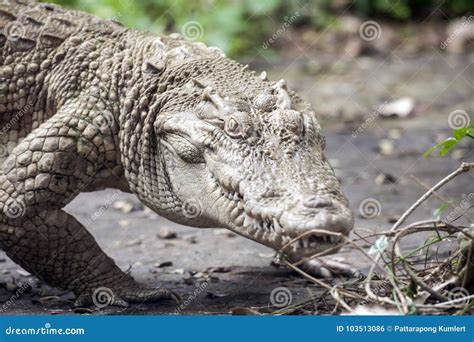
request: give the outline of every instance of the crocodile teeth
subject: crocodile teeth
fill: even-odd
[[[242,226],[242,225],[244,221],[244,217],[247,217],[244,215],[239,215],[235,220],[235,224],[238,226]]]
[[[244,221],[243,225],[246,227],[250,227],[253,226],[253,225],[255,221],[256,220],[251,217],[247,215],[245,215]]]
[[[305,238],[300,240],[301,241],[304,248],[308,248],[309,246],[309,240],[308,238]]]
[[[231,213],[231,217],[235,217],[237,216],[239,211],[238,207],[234,207],[234,209],[232,209]]]
[[[277,219],[275,218],[273,218],[273,225],[275,232],[280,233],[282,232],[282,229]]]

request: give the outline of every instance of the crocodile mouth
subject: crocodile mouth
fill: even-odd
[[[279,218],[268,214],[256,212],[247,206],[243,196],[240,192],[236,182],[232,187],[232,182],[220,183],[213,175],[213,178],[220,191],[220,196],[223,200],[223,204],[230,216],[231,225],[227,228],[238,234],[279,251],[288,255],[293,259],[308,257],[332,248],[342,241],[342,233],[334,232],[332,235],[332,229],[327,229],[328,233],[324,233],[325,227],[322,225],[311,230],[304,229],[300,230],[296,229],[288,229],[280,222]]]

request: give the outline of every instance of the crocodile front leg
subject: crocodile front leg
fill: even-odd
[[[98,289],[106,288],[111,297],[107,304],[125,305],[127,301],[138,302],[177,298],[176,294],[164,289],[148,288],[135,282],[131,276],[121,271],[114,261],[103,252],[92,236],[81,223],[61,209],[83,189],[91,184],[97,171],[104,167],[105,155],[108,146],[104,143],[106,132],[111,129],[98,126],[88,118],[100,116],[76,117],[73,113],[82,112],[78,106],[72,105],[62,109],[19,144],[3,164],[0,176],[0,246],[13,261],[52,286],[73,291],[77,295],[77,305],[91,304]]]

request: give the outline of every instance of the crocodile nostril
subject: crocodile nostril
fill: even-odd
[[[303,205],[308,208],[323,208],[333,206],[333,202],[330,199],[317,196],[313,195],[308,197],[303,201]]]

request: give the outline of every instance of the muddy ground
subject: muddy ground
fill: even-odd
[[[434,50],[416,57],[404,57],[394,53],[383,58],[375,56],[346,60],[320,60],[315,55],[293,60],[267,61],[258,58],[250,63],[257,69],[266,69],[271,79],[287,78],[290,86],[299,91],[302,97],[312,102],[320,114],[327,139],[327,154],[334,166],[356,215],[356,227],[359,232],[385,230],[426,190],[422,184],[432,185],[458,166],[460,158],[473,161],[472,145],[458,151],[454,156],[423,158],[422,153],[450,132],[447,120],[449,112],[460,109],[474,114],[474,53],[454,58]],[[270,301],[270,293],[274,288],[284,286],[290,290],[293,304],[307,299],[319,290],[286,269],[271,266],[273,251],[222,229],[195,229],[174,224],[142,208],[134,196],[111,190],[81,194],[67,207],[67,211],[84,223],[93,221],[89,229],[106,252],[113,257],[122,269],[129,269],[134,277],[147,284],[171,288],[183,295],[185,305],[178,307],[169,303],[134,305],[128,308],[113,308],[72,311],[71,293],[62,293],[41,284],[8,259],[4,254],[0,254],[0,304],[5,314],[23,315],[34,314],[229,314],[234,307],[258,307],[265,311],[275,310]],[[407,96],[416,101],[413,113],[405,118],[383,118],[379,115],[373,115],[375,105]],[[446,198],[458,198],[474,190],[473,173],[458,178],[439,193]],[[380,202],[380,213],[371,219],[360,217],[359,204],[369,197]],[[431,218],[440,201],[435,198],[423,204],[409,220]],[[367,271],[368,263],[361,255],[351,249],[339,253],[362,271]],[[23,293],[16,288],[26,281],[32,284],[32,289]],[[419,241],[412,240],[409,244],[416,245]]]

